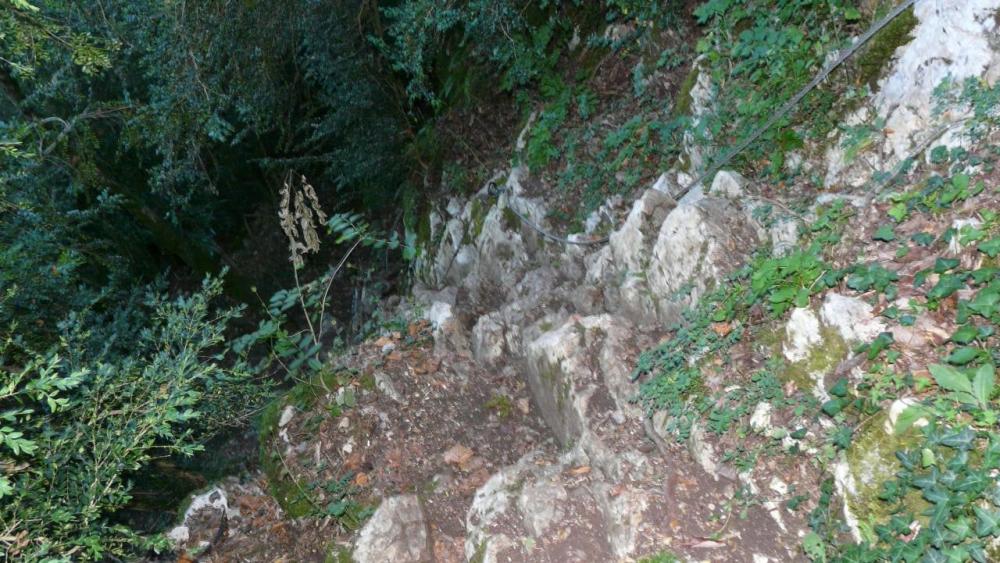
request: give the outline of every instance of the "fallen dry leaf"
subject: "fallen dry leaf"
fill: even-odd
[[[408,335],[411,337],[415,337],[430,324],[426,320],[422,320],[413,323],[408,326]]]
[[[459,469],[463,472],[471,472],[479,469],[485,466],[485,461],[482,457],[474,456],[464,462],[458,463]]]
[[[460,444],[456,444],[443,453],[443,458],[446,463],[456,465],[461,465],[467,463],[474,455],[474,450]]]
[[[718,336],[723,337],[727,335],[732,331],[732,327],[730,323],[726,322],[715,322],[717,323],[712,323],[711,328]]]
[[[578,476],[589,474],[591,470],[591,466],[580,466],[570,470],[567,472],[569,475]]]
[[[369,477],[366,473],[362,472],[356,475],[354,479],[354,484],[359,487],[365,487],[369,485],[370,481]]]
[[[529,399],[525,398],[521,398],[516,401],[516,405],[518,409],[521,413],[525,415],[529,414],[530,408],[530,403]]]
[[[361,466],[363,460],[361,452],[353,452],[345,458],[343,462],[343,466],[345,470],[352,471],[356,469]]]

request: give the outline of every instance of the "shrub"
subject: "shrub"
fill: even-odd
[[[209,278],[197,293],[171,300],[152,291],[134,314],[135,333],[115,335],[129,343],[129,354],[120,355],[90,341],[94,334],[80,316],[70,317],[59,345],[43,353],[23,348],[23,338],[8,332],[0,350],[0,433],[0,543],[9,555],[28,560],[95,560],[140,549],[163,547],[162,540],[141,538],[124,526],[110,524],[107,516],[131,501],[129,474],[164,456],[193,454],[212,433],[241,417],[264,396],[267,387],[255,381],[243,358],[230,354],[223,331],[241,312],[240,308],[219,310],[210,303],[221,293],[221,281]],[[10,358],[26,358],[12,365]]]

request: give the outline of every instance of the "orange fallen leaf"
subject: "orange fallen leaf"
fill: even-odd
[[[366,473],[362,472],[356,475],[354,479],[354,484],[359,487],[365,487],[369,485],[370,481],[369,477]]]
[[[350,471],[354,470],[361,466],[363,460],[362,456],[360,452],[353,452],[344,460],[343,465],[344,468]]]
[[[579,466],[568,471],[568,474],[575,476],[586,475],[591,471],[591,466]]]
[[[732,326],[727,322],[715,322],[717,323],[712,323],[711,328],[718,336],[723,337],[729,334],[732,330]]]

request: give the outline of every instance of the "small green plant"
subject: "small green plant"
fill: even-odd
[[[499,418],[504,419],[510,417],[513,412],[514,407],[513,404],[508,396],[500,394],[495,394],[490,400],[485,403],[486,408],[495,412]]]
[[[639,563],[680,563],[681,560],[676,556],[668,551],[663,551],[656,554],[645,557],[639,560]]]
[[[374,512],[373,508],[359,504],[353,497],[358,493],[357,489],[353,484],[354,475],[348,474],[338,480],[331,480],[322,486],[330,500],[327,505],[320,510],[320,514],[334,518],[345,528],[349,530],[356,529]]]

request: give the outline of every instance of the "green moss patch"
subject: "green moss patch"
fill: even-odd
[[[874,541],[874,525],[887,521],[895,511],[896,507],[880,499],[882,484],[893,479],[900,468],[900,463],[896,457],[896,452],[917,446],[921,441],[920,432],[912,428],[899,434],[885,431],[888,413],[883,411],[870,420],[845,453],[848,470],[856,488],[853,494],[848,493],[846,501],[851,512],[858,520],[858,526],[865,539]],[[904,510],[915,514],[921,514],[931,505],[921,498],[919,491],[913,489],[903,499]]]
[[[518,231],[520,227],[520,219],[512,209],[508,207],[504,207],[502,211],[504,229],[510,231]]]
[[[282,411],[291,404],[301,411],[306,411],[314,406],[322,396],[335,390],[353,376],[349,373],[325,369],[316,373],[306,381],[301,382],[284,394],[271,402],[262,412],[258,421],[261,466],[268,479],[270,493],[292,519],[312,513],[316,508],[304,492],[304,487],[290,475],[283,461],[281,451],[273,446]]]
[[[700,70],[697,66],[693,66],[682,82],[675,97],[674,108],[672,113],[673,117],[677,117],[689,115],[692,109],[693,101],[692,91],[697,83],[700,74]]]
[[[810,392],[840,363],[849,356],[851,349],[848,344],[836,330],[828,327],[822,327],[821,332],[821,342],[812,348],[807,358],[799,362],[788,362],[778,371],[777,375],[782,382],[792,381],[800,390]],[[772,352],[775,357],[781,356],[785,335],[784,326],[780,327],[771,332],[762,334],[758,340],[765,344]]]
[[[859,80],[863,83],[867,83],[873,88],[877,85],[877,81],[881,75],[884,68],[891,59],[896,49],[912,40],[911,32],[918,22],[911,7],[897,17],[872,39],[864,53],[858,58]]]

